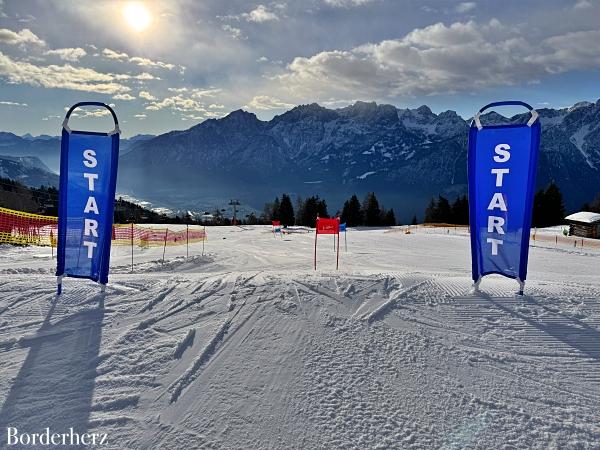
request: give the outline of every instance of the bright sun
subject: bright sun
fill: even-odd
[[[143,31],[149,27],[152,21],[151,15],[149,11],[143,3],[137,2],[129,2],[124,6],[123,11],[123,15],[128,25],[134,30],[138,32]]]

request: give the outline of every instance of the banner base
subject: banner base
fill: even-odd
[[[517,278],[516,280],[519,284],[519,290],[517,293],[518,296],[522,296],[524,295],[525,281],[521,281],[521,280]]]
[[[62,280],[64,276],[62,275],[57,277],[57,294],[59,297],[62,293]]]
[[[469,292],[470,295],[480,294],[480,290],[479,287],[481,282],[481,278],[479,278],[476,282],[475,280]]]

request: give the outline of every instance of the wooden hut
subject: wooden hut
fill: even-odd
[[[569,224],[569,235],[582,237],[600,239],[600,214],[596,213],[582,211],[569,215],[565,219]]]

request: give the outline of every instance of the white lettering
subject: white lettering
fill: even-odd
[[[84,219],[84,236],[89,236],[98,237],[98,230],[97,232],[98,225],[98,221],[93,219],[86,219],[88,218]]]
[[[499,234],[505,234],[503,228],[501,227],[503,227],[505,223],[505,219],[501,217],[495,216],[489,216],[488,219],[488,225],[487,230],[489,233],[494,232],[494,230]]]
[[[7,429],[8,445],[16,445],[18,441],[17,436],[18,431],[17,429],[12,427],[8,427]]]
[[[49,428],[45,428],[45,433],[39,435],[39,441],[40,445],[44,445],[45,446],[50,445],[50,441]]]
[[[487,238],[487,243],[488,243],[492,244],[491,253],[493,255],[497,255],[498,253],[498,245],[502,245],[503,243],[503,241],[498,239],[491,238]]]
[[[90,191],[94,191],[95,189],[95,185],[94,181],[98,179],[98,174],[89,173],[85,173],[83,174],[84,178],[88,179],[88,188]]]
[[[88,150],[84,150],[83,155],[84,159],[83,163],[86,167],[90,168],[93,168],[97,166],[96,152],[95,151],[91,149],[86,149]]]
[[[77,446],[82,445],[86,446],[91,445],[96,446],[97,442],[101,447],[107,444],[107,434],[93,433],[86,433],[80,434],[74,431],[73,428],[69,428],[69,433],[60,434],[51,432],[50,428],[46,427],[41,433],[19,433],[19,429],[12,427],[7,427],[7,447],[19,446],[19,448],[30,446],[33,448],[37,448],[49,446]]]
[[[70,435],[70,439],[71,445],[79,445],[80,443],[80,438],[79,434],[75,434],[73,428],[69,428]]]
[[[487,209],[491,211],[495,209],[495,208],[499,208],[502,211],[506,212],[507,210],[505,202],[502,194],[500,193],[494,193],[494,194],[489,204]]]
[[[99,215],[99,212],[97,204],[95,197],[91,196],[90,196],[87,201],[86,205],[84,209],[84,213],[88,213],[92,212],[97,215]]]
[[[88,259],[92,259],[93,257],[94,250],[97,246],[98,245],[94,242],[88,241],[83,241],[83,245],[87,247],[88,249],[88,253],[87,255]]]
[[[491,173],[496,175],[496,187],[502,187],[503,183],[503,176],[504,174],[508,174],[511,170],[507,168],[491,168]]]
[[[510,159],[510,154],[509,150],[511,149],[510,145],[506,144],[499,144],[495,146],[495,151],[496,155],[493,158],[495,162],[501,163],[506,162]]]

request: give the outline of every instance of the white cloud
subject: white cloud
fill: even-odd
[[[141,98],[151,101],[156,100],[157,98],[147,91],[140,91],[138,95]]]
[[[140,120],[142,120],[148,117],[147,116],[146,114],[135,114],[134,117]]]
[[[542,41],[541,45],[544,51],[527,56],[525,59],[543,68],[548,73],[563,73],[571,70],[582,69],[596,68],[600,67],[600,48],[596,45],[590,45],[591,42],[596,42],[600,41],[600,30],[593,30],[591,31],[585,31],[573,32],[548,38]]]
[[[475,2],[461,2],[455,7],[456,12],[461,13],[466,13],[475,9],[477,5],[476,4]]]
[[[168,97],[160,101],[156,101],[151,103],[146,106],[145,110],[156,110],[169,109],[174,111],[193,112],[206,112],[205,108],[200,102],[188,97],[183,97],[180,95],[175,95],[177,96]]]
[[[325,0],[325,3],[330,6],[335,7],[347,8],[351,7],[360,6],[377,0]]]
[[[577,1],[574,7],[576,9],[587,9],[592,7],[592,1],[590,0],[577,0]]]
[[[208,112],[204,113],[205,118],[220,118],[225,116],[226,114],[222,112],[212,111],[206,111]]]
[[[125,80],[145,80],[153,77],[145,73],[137,75],[103,73],[89,68],[75,67],[71,65],[57,65],[39,66],[23,61],[14,60],[0,51],[0,76],[5,77],[9,84],[25,84],[50,88],[58,88],[101,93],[113,95],[130,91],[129,87],[118,82]]]
[[[447,25],[440,23],[414,30],[401,38],[362,45],[349,50],[324,51],[311,57],[297,57],[288,65],[288,72],[273,79],[281,81],[274,93],[289,100],[318,100],[331,97],[343,98],[347,96],[380,99],[411,95],[427,95],[475,90],[486,87],[521,84],[555,73],[600,67],[600,47],[589,44],[600,41],[600,30],[570,33],[551,37],[541,41],[530,39],[526,30],[522,33],[515,29],[504,26],[494,19],[487,23],[479,24],[472,21]]]
[[[192,97],[199,99],[205,97],[214,97],[218,94],[222,92],[222,89],[218,88],[210,87],[206,89],[204,88],[195,88],[181,87],[177,88],[169,87],[167,91],[174,92],[179,94],[186,93]]]
[[[175,65],[170,63],[166,63],[159,61],[154,61],[147,58],[139,57],[130,57],[129,61],[139,66],[152,67],[156,67],[171,70],[175,68]]]
[[[102,52],[103,56],[109,59],[124,60],[128,60],[130,56],[126,53],[122,53],[106,48],[104,48]]]
[[[291,108],[296,105],[288,103],[283,102],[275,98],[265,95],[259,95],[254,97],[245,107],[249,109],[260,110],[285,109]]]
[[[187,120],[200,121],[205,119],[205,116],[203,115],[187,114],[185,114],[181,116],[181,120],[185,121]]]
[[[42,118],[42,121],[47,121],[53,119],[62,119],[62,116],[56,115],[49,115]]]
[[[45,41],[41,39],[27,28],[17,32],[7,29],[0,29],[0,43],[14,45],[27,44],[31,44],[36,45],[42,47],[46,46]]]
[[[21,15],[17,13],[16,15],[15,13],[15,17],[19,23],[28,23],[32,22],[36,20],[36,17],[30,14]]]
[[[88,53],[82,48],[76,47],[78,48],[63,48],[51,50],[46,51],[45,54],[52,56],[57,56],[61,59],[67,61],[73,62],[77,62],[77,61]]]
[[[78,109],[71,114],[71,117],[83,118],[108,116],[111,113],[105,108],[96,108],[92,109]],[[69,109],[68,107],[65,107],[65,111]],[[112,104],[108,106],[114,107],[114,105]],[[53,117],[52,115],[48,117]]]
[[[243,37],[241,29],[232,26],[228,24],[223,24],[221,28],[222,28],[222,30],[228,33],[232,38],[237,39],[241,39],[245,38]]]
[[[160,80],[160,78],[154,76],[146,72],[133,76],[124,74],[122,75],[114,75],[119,79],[136,79],[141,81],[154,80]],[[118,78],[121,77],[123,78]]]
[[[83,116],[84,118],[89,117],[99,117],[108,116],[110,113],[107,109],[103,108],[103,109],[88,111],[84,111]]]
[[[222,89],[216,88],[211,88],[205,89],[196,88],[191,90],[191,95],[192,97],[200,99],[204,97],[214,97],[218,94],[222,92]]]
[[[112,97],[113,99],[117,100],[130,101],[135,100],[136,97],[133,96],[127,93],[121,93],[123,94],[118,94]]]
[[[161,68],[169,70],[173,70],[176,66],[170,63],[165,63],[161,61],[154,61],[148,58],[141,57],[137,56],[130,57],[127,53],[122,52],[118,52],[107,48],[104,48],[101,55],[108,59],[116,60],[121,61],[125,61],[141,66],[146,67]]]
[[[27,107],[28,107],[28,104],[24,103],[15,102],[11,101],[0,101],[0,105],[12,106]]]
[[[248,22],[263,23],[263,22],[279,20],[279,17],[275,13],[271,11],[261,4],[259,5],[253,10],[251,12],[242,14],[242,17],[246,19]]]

